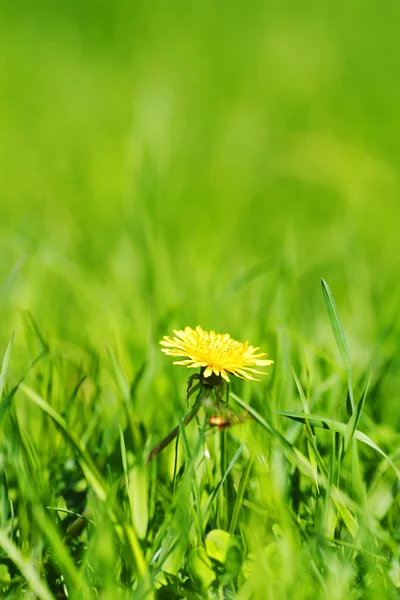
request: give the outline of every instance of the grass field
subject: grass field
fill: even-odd
[[[0,353],[4,358],[0,379],[0,598],[51,599],[317,599],[342,600],[399,598],[400,587],[400,432],[398,350],[400,281],[400,151],[398,27],[400,8],[395,2],[321,2],[169,3],[24,0],[2,3],[0,23]],[[207,404],[185,428],[186,386],[191,373],[160,352],[159,340],[188,325],[225,333],[259,347],[275,362],[259,382],[245,382],[231,375],[228,407]],[[180,422],[178,438],[147,464],[148,453]],[[216,416],[233,422],[221,429],[209,423]]]

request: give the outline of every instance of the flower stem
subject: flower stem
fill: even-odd
[[[195,403],[192,408],[190,412],[183,418],[182,422],[183,426],[187,426],[191,422],[207,399],[211,391],[202,388],[199,393]],[[154,447],[148,455],[146,463],[147,464],[162,452],[177,436],[179,432],[179,424],[156,446]]]

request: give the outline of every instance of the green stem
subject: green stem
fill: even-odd
[[[152,449],[147,458],[146,464],[150,463],[153,459],[161,453],[177,436],[179,432],[179,424],[156,446]],[[187,426],[193,419],[196,415],[200,409],[203,403],[204,399],[203,390],[200,390],[200,392],[193,407],[189,413],[183,418],[182,422],[183,426]],[[207,396],[209,393],[207,390]]]
[[[226,477],[222,487],[222,493],[220,499],[220,512],[222,524],[222,528],[227,528],[227,506],[228,486],[228,482]],[[224,478],[227,468],[227,433],[225,429],[220,432],[221,450],[221,477]]]

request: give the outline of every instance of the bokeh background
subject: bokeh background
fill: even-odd
[[[377,419],[399,423],[396,401],[399,379],[393,353],[398,342],[400,189],[399,46],[398,29],[400,6],[395,2],[281,2],[213,3],[100,1],[33,2],[3,2],[0,24],[0,168],[0,341],[3,349],[16,329],[13,372],[20,373],[29,360],[24,325],[28,311],[60,352],[72,355],[114,347],[130,378],[146,363],[142,397],[161,397],[166,378],[175,378],[179,386],[187,373],[174,369],[158,350],[157,341],[174,327],[201,324],[263,346],[277,362],[275,373],[290,366],[290,347],[308,345],[336,353],[320,287],[320,276],[327,280],[338,304],[356,372],[375,368],[385,373]],[[147,401],[142,409],[151,416],[157,408]]]

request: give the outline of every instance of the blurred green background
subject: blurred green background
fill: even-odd
[[[337,301],[356,370],[386,364],[398,341],[400,140],[398,27],[400,7],[396,2],[315,2],[183,3],[74,0],[67,2],[3,2],[0,24],[0,216],[0,342],[4,348],[13,329],[17,330],[15,354],[26,364],[22,315],[29,310],[54,344],[69,353],[77,349],[117,347],[129,375],[146,360],[150,388],[162,370],[184,382],[185,371],[176,375],[157,349],[157,340],[175,327],[200,324],[264,346],[277,361],[283,337],[301,348],[303,339],[318,347],[335,348],[320,289],[321,275],[329,282]],[[400,420],[393,395],[400,376],[388,367],[380,418]]]
[[[393,1],[279,2],[136,2],[125,0],[0,1],[0,358],[16,330],[0,413],[0,463],[1,541],[0,588],[23,591],[26,575],[8,550],[7,542],[29,562],[28,584],[37,571],[58,599],[66,580],[72,597],[130,598],[141,558],[162,599],[187,580],[198,598],[195,558],[203,568],[204,538],[216,527],[244,542],[228,588],[222,566],[213,563],[214,598],[242,593],[238,598],[398,598],[399,585],[399,488],[385,460],[363,443],[341,458],[338,437],[322,430],[314,434],[274,413],[275,409],[302,411],[292,372],[294,366],[312,411],[346,423],[346,379],[321,292],[321,276],[332,290],[350,349],[356,402],[372,370],[371,384],[359,427],[398,463],[400,372],[396,354],[399,346],[400,114],[399,3]],[[260,412],[267,426],[250,421],[213,437],[205,421],[200,437],[194,423],[187,428],[190,451],[175,452],[173,444],[148,468],[142,466],[148,451],[168,433],[184,410],[188,372],[161,354],[158,341],[174,329],[199,324],[261,347],[275,362],[261,383],[232,382],[231,389]],[[135,559],[117,539],[120,526],[109,511],[124,474],[129,465],[135,508],[129,507],[124,488],[118,496],[122,519],[141,538]],[[105,503],[96,500],[92,483],[70,438],[73,432],[112,489]],[[68,538],[69,524],[54,513],[60,498],[73,513],[92,511],[94,522],[77,540]],[[297,469],[301,450],[316,460],[307,443],[317,440],[325,483],[320,489]],[[43,414],[44,398],[65,421],[64,433]],[[347,494],[341,508],[332,508],[332,481]],[[39,360],[14,398],[14,387],[37,356]],[[202,530],[200,502],[210,502],[211,510]],[[347,525],[353,514],[360,526],[356,533]],[[280,431],[273,438],[270,423]]]

